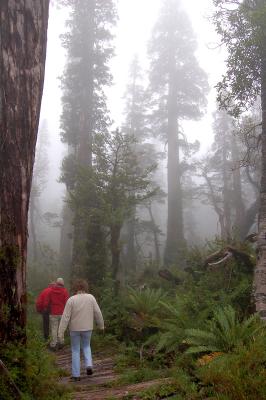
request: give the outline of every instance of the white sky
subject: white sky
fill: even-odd
[[[151,30],[156,20],[159,10],[160,0],[118,0],[119,21],[116,29],[115,50],[116,56],[111,63],[111,67],[114,78],[114,86],[108,90],[109,104],[111,115],[118,127],[121,122],[124,105],[122,99],[127,81],[129,65],[135,53],[138,53],[145,66],[147,66],[146,55],[146,46],[151,34]],[[64,185],[57,183],[60,173],[60,167],[65,147],[60,141],[60,133],[59,122],[61,111],[61,92],[59,86],[60,82],[58,78],[63,72],[65,60],[65,53],[61,45],[59,36],[64,32],[67,13],[62,9],[51,7],[49,20],[48,39],[45,84],[42,105],[41,118],[47,118],[50,131],[50,140],[51,146],[49,150],[50,163],[49,174],[49,184],[45,194],[48,198],[47,207],[57,204],[60,213],[61,202],[58,201],[64,191]],[[213,50],[209,49],[217,46],[218,40],[211,22],[207,18],[212,12],[212,0],[183,0],[184,6],[187,11],[198,39],[199,48],[197,52],[199,63],[209,76],[209,81],[211,88],[217,83],[224,69],[223,59],[224,53],[219,49]],[[185,132],[191,140],[198,139],[202,144],[202,152],[212,143],[212,121],[211,114],[215,109],[215,90],[211,90],[209,97],[208,111],[201,121],[184,123]]]

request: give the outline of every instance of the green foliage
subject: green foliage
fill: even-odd
[[[141,289],[137,290],[129,287],[128,294],[128,307],[132,310],[139,315],[149,315],[151,316],[160,310],[161,302],[166,297],[166,293],[161,289],[153,289],[149,288]]]
[[[62,385],[58,385],[57,381],[59,376],[59,371],[55,368],[53,355],[52,357],[46,349],[46,345],[41,339],[34,326],[29,324],[27,334],[28,334],[28,338],[26,347],[21,345],[11,344],[4,348],[0,347],[1,358],[7,367],[13,380],[19,388],[23,394],[23,400],[55,400],[60,399],[65,400],[69,399],[66,389]],[[8,392],[6,382],[3,381],[3,377],[1,377],[0,383],[1,399],[5,400],[9,400],[13,399]]]
[[[117,340],[127,342],[130,334],[130,328],[129,330],[130,323],[129,321],[130,317],[128,311],[125,306],[125,299],[123,291],[115,295],[114,288],[114,284],[113,280],[107,277],[105,280],[105,286],[99,294],[100,296],[100,303],[103,313],[105,321],[105,330],[107,334],[114,335]]]
[[[139,398],[143,400],[155,400],[159,399],[168,398],[182,400],[189,400],[200,399],[197,392],[197,388],[195,383],[191,382],[190,377],[182,371],[176,371],[176,376],[172,379],[167,382],[161,382],[157,384],[156,383],[150,388],[143,391],[139,394]]]
[[[95,157],[94,163],[92,168],[79,167],[77,171],[76,184],[70,194],[70,204],[75,213],[75,225],[81,221],[89,238],[85,254],[91,255],[84,257],[87,264],[91,265],[95,270],[102,273],[102,279],[104,275],[104,261],[101,257],[106,254],[105,240],[108,236],[107,244],[111,251],[112,261],[111,273],[115,280],[119,267],[119,258],[121,249],[120,234],[123,224],[130,217],[134,207],[155,194],[157,189],[151,184],[150,176],[156,165],[142,166],[140,162],[141,154],[136,154],[132,149],[136,141],[134,137],[117,131],[104,135],[95,135],[93,150]],[[92,261],[92,252],[98,269]],[[75,243],[82,247],[82,243]]]
[[[140,339],[143,348],[143,342],[149,338],[151,334],[158,331],[159,320],[161,313],[161,301],[166,298],[166,293],[161,289],[154,289],[148,288],[136,290],[136,289],[129,288],[128,293],[127,306],[131,313],[130,323],[132,328],[136,331],[135,339]],[[142,335],[138,338],[137,332]]]
[[[218,91],[218,100],[221,106],[227,109],[233,114],[237,116],[243,111],[247,110],[255,101],[261,90],[261,73],[262,61],[264,56],[266,32],[265,30],[266,12],[266,6],[264,1],[255,0],[257,1],[246,0],[241,2],[222,0],[213,0],[216,10],[213,18],[215,24],[217,33],[221,36],[221,42],[227,46],[227,72],[220,83],[217,85]]]
[[[265,335],[259,336],[247,346],[240,346],[237,351],[214,358],[211,362],[198,369],[197,374],[203,385],[203,395],[211,397],[215,399],[238,400],[256,400],[266,398],[266,374],[265,370],[266,360],[266,348]]]
[[[177,352],[182,341],[184,337],[184,331],[185,327],[189,326],[188,318],[184,313],[183,316],[179,306],[181,305],[176,302],[168,303],[161,301],[161,318],[157,325],[159,332],[155,336],[150,338],[146,343],[148,344],[155,343],[156,345],[155,351],[158,352],[163,350],[165,355],[172,352]]]
[[[221,308],[214,312],[213,320],[206,322],[207,330],[191,329],[186,330],[187,337],[186,341],[191,347],[186,351],[189,353],[214,352],[222,352],[229,353],[227,352],[237,351],[237,348],[242,345],[247,345],[251,342],[254,341],[256,336],[259,335],[264,327],[257,315],[252,315],[248,318],[242,321],[238,320],[235,310],[230,306]]]
[[[138,383],[147,381],[160,378],[162,378],[169,372],[165,369],[163,370],[151,368],[146,365],[137,368],[136,370],[132,369],[124,371],[124,372],[117,381],[116,384],[123,385]]]

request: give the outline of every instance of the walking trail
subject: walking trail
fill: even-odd
[[[141,383],[119,386],[115,382],[119,376],[114,369],[114,362],[111,357],[107,357],[103,354],[99,353],[94,356],[94,372],[92,376],[87,376],[84,369],[81,375],[81,380],[78,382],[70,382],[71,370],[71,352],[69,347],[65,347],[56,354],[56,362],[59,368],[63,371],[65,376],[60,378],[60,383],[67,386],[72,391],[72,400],[110,400],[126,398],[129,395],[133,395],[132,400],[139,400],[138,393],[144,390],[152,387],[159,386],[167,381],[167,378],[153,380]]]

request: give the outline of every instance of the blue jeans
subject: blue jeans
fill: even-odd
[[[82,345],[83,352],[85,363],[85,367],[92,367],[92,357],[90,343],[92,331],[88,331],[70,331],[71,344],[72,356],[72,376],[75,377],[80,377],[80,342]]]

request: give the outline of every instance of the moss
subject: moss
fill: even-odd
[[[20,256],[19,247],[17,246],[13,246],[8,245],[0,247],[0,265],[3,266],[7,266],[15,268],[18,268],[16,267],[21,264],[19,262],[20,260]]]

